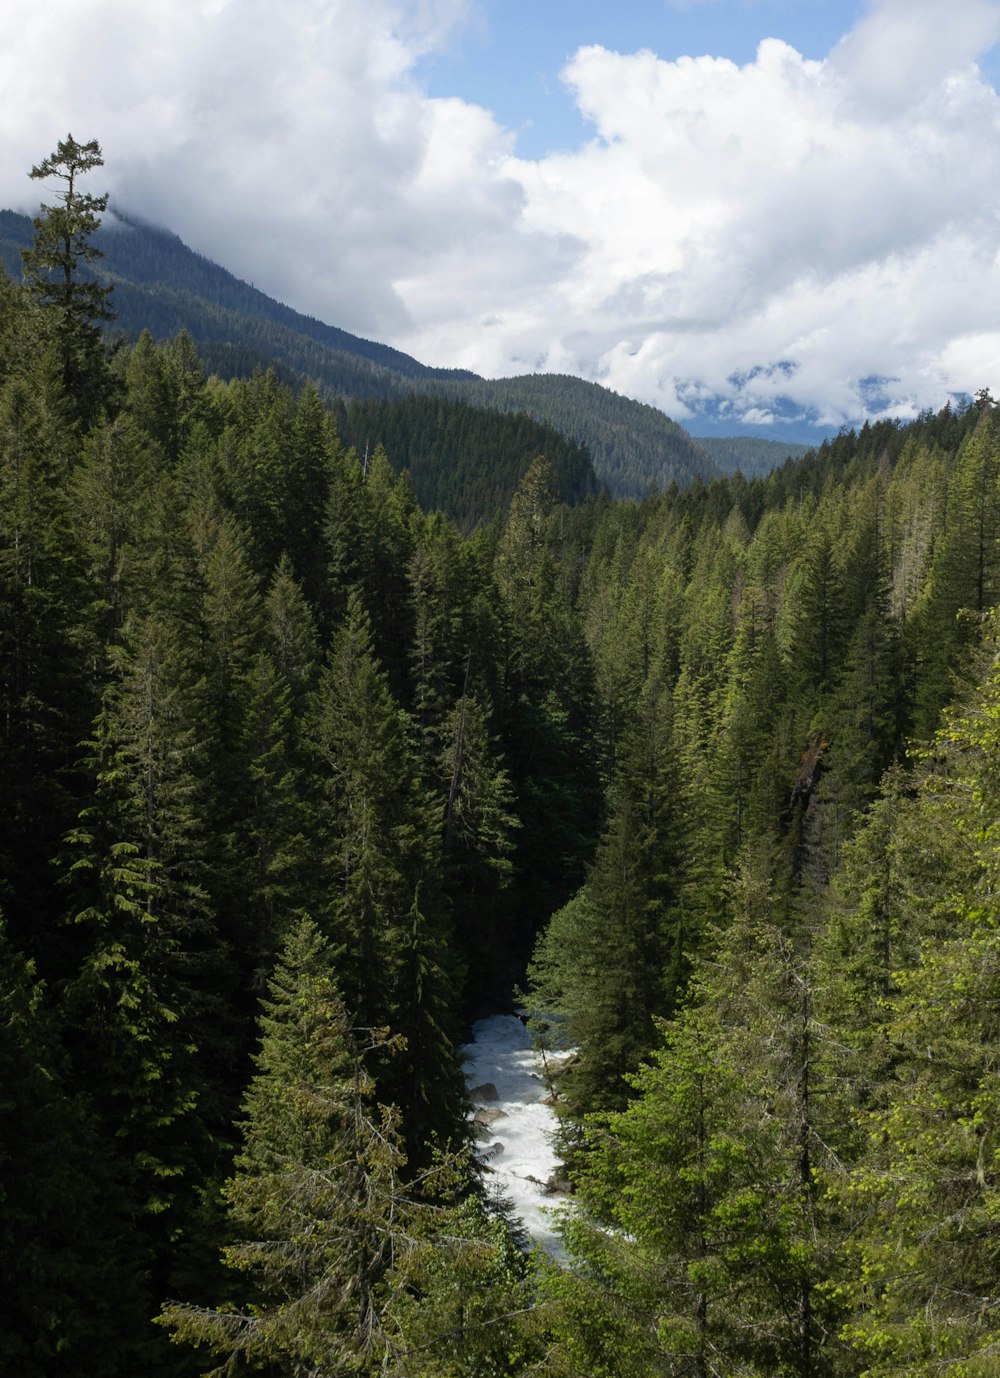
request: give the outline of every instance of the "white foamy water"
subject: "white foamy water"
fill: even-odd
[[[527,1029],[516,1016],[496,1015],[477,1021],[473,1026],[473,1041],[461,1048],[469,1091],[490,1082],[497,1088],[498,1101],[472,1096],[474,1106],[505,1112],[488,1127],[489,1138],[480,1143],[479,1150],[512,1200],[534,1243],[558,1257],[563,1249],[555,1232],[553,1210],[559,1199],[545,1193],[544,1186],[559,1163],[549,1141],[556,1124],[552,1108],[541,1103],[549,1091],[539,1056],[533,1051]]]

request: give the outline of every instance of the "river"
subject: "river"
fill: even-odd
[[[534,1244],[559,1257],[563,1249],[556,1233],[552,1212],[561,1200],[544,1189],[558,1166],[558,1160],[548,1141],[555,1126],[554,1112],[543,1101],[549,1092],[538,1055],[533,1051],[526,1026],[514,1015],[497,1015],[479,1020],[472,1027],[473,1041],[461,1048],[471,1103],[481,1112],[479,1118],[491,1120],[480,1140],[479,1151],[512,1201]]]

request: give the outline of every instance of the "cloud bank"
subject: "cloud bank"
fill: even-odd
[[[998,0],[910,0],[878,0],[823,61],[809,61],[776,37],[763,40],[752,63],[580,47],[562,73],[589,131],[577,150],[532,161],[517,157],[515,136],[475,103],[427,97],[418,78],[421,59],[456,41],[475,16],[474,0],[147,0],[53,0],[32,7],[22,1],[0,60],[0,117],[8,155],[0,172],[0,203],[30,209],[38,190],[24,175],[67,132],[101,139],[113,203],[177,231],[189,244],[301,310],[438,363],[499,375],[541,369],[577,373],[661,406],[680,420],[721,413],[738,426],[796,414],[833,426],[886,410],[904,416],[982,386],[1000,388],[1000,99],[975,64],[1000,35]]]

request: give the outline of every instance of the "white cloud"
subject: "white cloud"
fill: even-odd
[[[477,106],[425,99],[411,75],[419,56],[442,45],[467,16],[468,0],[238,0],[53,0],[26,13],[27,25],[0,58],[0,120],[9,134],[0,186],[2,202],[28,207],[37,191],[22,174],[67,132],[101,139],[113,201],[179,232],[188,242],[267,290],[349,329],[385,337],[413,326],[394,282],[417,278],[451,255],[465,259],[472,245],[517,276],[530,275],[533,254],[543,261],[552,255],[522,240],[509,244],[508,227],[522,200],[521,188],[498,169],[514,140]]]
[[[808,61],[783,41],[767,38],[750,64],[581,47],[563,77],[594,133],[578,150],[534,161],[517,158],[514,135],[468,101],[428,99],[415,74],[419,57],[441,50],[475,17],[475,0],[134,0],[14,0],[19,10],[0,56],[0,124],[6,137],[0,203],[30,207],[38,192],[23,174],[67,132],[101,139],[107,160],[104,182],[118,202],[174,229],[195,247],[301,309],[427,359],[496,374],[545,367],[595,377],[684,418],[713,396],[745,420],[770,415],[783,400],[837,425],[887,401],[905,413],[942,402],[949,391],[1000,386],[1000,358],[992,306],[1000,297],[1000,101],[974,64],[1000,33],[999,0],[874,0],[865,16],[824,61]]]
[[[834,426],[887,406],[904,415],[1000,380],[990,329],[1000,286],[1000,101],[973,64],[1000,32],[1000,6],[980,0],[955,0],[944,23],[939,7],[921,0],[882,0],[824,62],[808,61],[786,43],[768,38],[747,66],[705,57],[665,61],[650,52],[622,55],[595,46],[579,49],[563,76],[597,136],[575,153],[505,165],[526,190],[519,226],[550,236],[573,231],[582,251],[524,317],[508,320],[490,355],[466,353],[469,365],[502,369],[502,354],[601,379],[620,391],[656,402],[681,419],[694,415],[707,397],[725,400],[733,417],[757,421],[781,401]],[[464,333],[459,321],[407,336],[408,346],[446,357]],[[894,380],[878,388],[864,381],[876,376]]]
[[[834,50],[829,59],[829,72],[843,83],[846,101],[855,112],[860,108],[868,115],[899,113],[914,106],[923,90],[932,93],[954,73],[972,63],[1000,37],[1000,14],[994,0],[966,0],[943,7],[940,0],[879,0]]]

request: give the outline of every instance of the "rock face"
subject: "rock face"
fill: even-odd
[[[495,1084],[491,1082],[487,1082],[468,1090],[469,1099],[475,1104],[484,1104],[497,1102],[500,1098],[498,1090]]]

